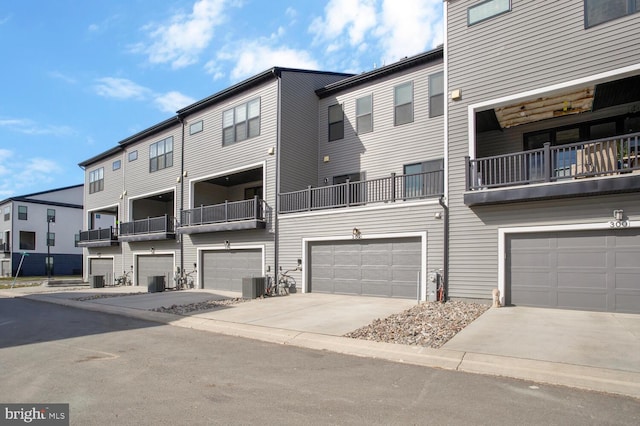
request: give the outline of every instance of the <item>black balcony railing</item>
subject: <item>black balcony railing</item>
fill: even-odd
[[[280,194],[279,213],[287,213],[337,208],[379,203],[418,199],[439,196],[444,193],[444,170],[413,174],[399,175],[392,173],[390,177],[381,178],[363,181],[347,182],[339,184],[316,188],[310,187],[304,190]]]
[[[98,229],[79,232],[79,243],[85,242],[106,241],[116,241],[118,236],[117,229],[113,227]]]
[[[137,220],[130,222],[125,222],[120,224],[120,236],[128,236],[144,234],[165,233],[174,233],[174,217],[167,215],[147,218],[145,219]]]
[[[3,253],[10,253],[10,246],[8,242],[2,242],[4,243],[0,243],[0,245],[2,248]]]
[[[608,138],[563,145],[551,146],[548,142],[540,149],[476,159],[466,158],[466,191],[522,185],[533,183],[554,182],[566,179],[575,179],[623,174],[640,170],[640,132],[613,138]]]
[[[252,198],[254,199],[239,201],[225,201],[225,203],[194,208],[182,211],[180,226],[193,226],[249,220],[264,220],[265,208],[265,203],[257,197]]]

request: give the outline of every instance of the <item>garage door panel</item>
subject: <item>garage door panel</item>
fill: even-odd
[[[629,292],[621,291],[616,294],[615,303],[616,311],[621,312],[638,313],[638,306],[640,306],[640,295],[636,292]]]
[[[378,266],[367,266],[361,270],[361,276],[363,280],[375,280],[388,281],[393,279],[393,277],[391,269],[385,266],[382,267]]]
[[[585,251],[569,253],[558,253],[557,260],[558,265],[562,265],[563,267],[586,268],[597,268],[606,267],[607,261],[606,250],[592,250],[590,251]]]
[[[173,259],[173,255],[139,255],[137,258],[137,285],[142,286],[147,286],[148,284],[149,277],[154,276],[165,276],[165,287],[174,287],[173,274],[174,264]]]
[[[400,239],[311,243],[310,249],[310,269],[309,276],[310,292],[320,292],[371,295],[389,297],[416,298],[418,289],[417,276],[421,268],[422,257],[420,240],[416,238],[400,238]]]
[[[214,250],[202,252],[202,276],[203,288],[208,289],[242,292],[242,278],[247,277],[255,277],[262,276],[262,251],[259,249],[239,249],[237,250]]]
[[[513,235],[508,238],[507,245],[509,252],[507,270],[507,302],[522,305],[605,311],[629,312],[640,313],[640,261],[640,230],[634,229],[617,230],[573,231]],[[549,246],[547,252],[540,252],[539,247]]]
[[[558,291],[557,298],[557,304],[559,308],[578,309],[582,309],[598,311],[607,311],[607,295],[601,292],[591,293],[584,291],[580,291],[566,292]]]
[[[114,282],[114,274],[113,270],[114,268],[113,263],[113,259],[109,258],[104,258],[100,259],[89,259],[89,275],[92,276],[101,275],[105,277],[105,283],[109,284]]]
[[[598,288],[603,289],[607,288],[607,273],[578,272],[564,273],[558,271],[557,278],[557,284],[558,288],[568,287],[571,288],[596,289]]]
[[[361,258],[361,266],[367,266],[386,265],[390,264],[390,261],[388,253],[381,253],[377,252],[373,253],[364,253],[363,251]]]

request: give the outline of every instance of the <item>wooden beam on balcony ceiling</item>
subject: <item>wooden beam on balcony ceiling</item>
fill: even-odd
[[[590,111],[592,108],[594,96],[594,89],[592,86],[571,92],[563,93],[555,96],[543,97],[532,100],[525,101],[504,107],[495,108],[496,116],[502,128],[507,128],[519,125],[556,117]]]

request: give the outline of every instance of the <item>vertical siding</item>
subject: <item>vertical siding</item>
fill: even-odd
[[[280,170],[280,192],[288,192],[295,191],[316,183],[318,164],[317,160],[318,144],[318,98],[314,91],[346,77],[340,75],[283,71],[281,79],[281,123]]]
[[[462,89],[462,101],[448,101],[449,114],[448,135],[451,223],[450,258],[450,296],[455,297],[474,297],[489,298],[491,289],[497,285],[497,260],[498,226],[512,226],[604,222],[610,217],[612,208],[637,208],[632,195],[607,196],[467,208],[463,203],[464,183],[464,156],[468,154],[467,113],[468,105],[588,76],[640,62],[640,53],[636,41],[640,35],[640,14],[631,15],[588,29],[584,29],[583,0],[534,1],[512,0],[512,11],[469,27],[466,21],[467,8],[478,2],[474,0],[454,0],[446,2],[448,18],[447,26],[448,90]],[[482,136],[480,141],[485,143],[483,154],[488,155],[509,142],[521,144],[521,128],[498,135],[496,131]],[[566,120],[585,120],[584,116]],[[543,124],[529,126],[534,129]]]
[[[360,172],[365,172],[365,179],[370,179],[389,176],[393,172],[399,174],[403,173],[403,165],[444,157],[444,116],[429,118],[429,75],[443,70],[442,62],[438,62],[399,72],[377,79],[371,83],[320,100],[318,115],[318,174],[315,185],[320,186],[324,185],[325,177],[330,185],[334,176]],[[394,126],[394,86],[413,81],[414,117],[413,122],[398,126]],[[356,130],[356,99],[368,95],[372,95],[373,107],[373,132],[357,135]],[[344,139],[328,142],[328,107],[337,103],[342,104],[344,112]],[[329,156],[329,162],[323,162],[325,156]]]

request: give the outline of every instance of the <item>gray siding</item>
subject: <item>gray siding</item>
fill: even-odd
[[[444,68],[440,61],[426,66],[422,66],[396,73],[377,80],[373,83],[333,96],[322,99],[319,104],[318,123],[318,176],[314,186],[323,186],[326,178],[330,185],[334,176],[360,172],[365,172],[364,180],[390,176],[392,172],[402,174],[404,165],[443,157],[444,116],[429,118],[429,75],[440,71]],[[413,81],[414,121],[409,123],[394,127],[394,86]],[[356,99],[371,94],[373,101],[373,132],[357,135],[356,130]],[[337,103],[343,105],[344,117],[344,139],[328,142],[328,107]],[[324,162],[324,156],[329,156],[329,162]]]
[[[427,271],[442,268],[443,228],[442,220],[434,218],[435,213],[443,211],[437,202],[425,203],[421,202],[415,203],[407,202],[403,205],[387,208],[363,208],[339,209],[329,212],[281,215],[279,225],[280,234],[279,243],[279,262],[284,270],[295,268],[298,259],[303,259],[302,244],[303,238],[324,238],[328,237],[341,238],[350,237],[355,226],[362,232],[362,238],[369,238],[374,235],[382,235],[393,236],[393,234],[406,233],[427,232]],[[302,284],[302,274],[305,270],[303,264],[303,271],[291,272],[299,288]]]
[[[316,184],[318,163],[317,158],[318,144],[317,140],[318,130],[318,98],[314,91],[346,77],[329,74],[303,73],[290,72],[284,71],[281,77],[281,116],[280,177],[279,192],[291,192]]]
[[[84,210],[85,212],[112,205],[119,204],[120,220],[122,221],[126,218],[123,215],[123,201],[120,196],[126,188],[124,184],[124,172],[126,165],[126,155],[119,154],[86,167],[85,171],[84,194],[85,192]],[[89,192],[89,177],[91,172],[102,167],[104,168],[104,190],[91,194]],[[121,169],[114,171],[112,169],[112,162],[119,159],[121,160]],[[83,230],[89,229],[88,214],[85,214],[83,225]]]
[[[467,113],[468,105],[588,76],[640,62],[640,53],[635,41],[640,35],[640,14],[635,14],[587,29],[584,28],[583,0],[537,1],[512,0],[512,11],[467,28],[467,8],[478,1],[454,0],[446,3],[448,18],[447,26],[448,90],[462,89],[462,101],[448,101],[449,115],[448,153],[449,157],[449,199],[451,211],[450,267],[449,294],[453,297],[469,297],[490,298],[491,288],[496,287],[498,276],[497,228],[506,226],[557,225],[583,223],[602,223],[610,219],[614,207],[630,212],[638,212],[637,195],[609,196],[469,208],[463,204],[464,180],[464,157],[468,154]],[[497,145],[486,145],[482,155],[489,155],[510,138],[521,149],[520,128],[500,135],[482,135]]]

